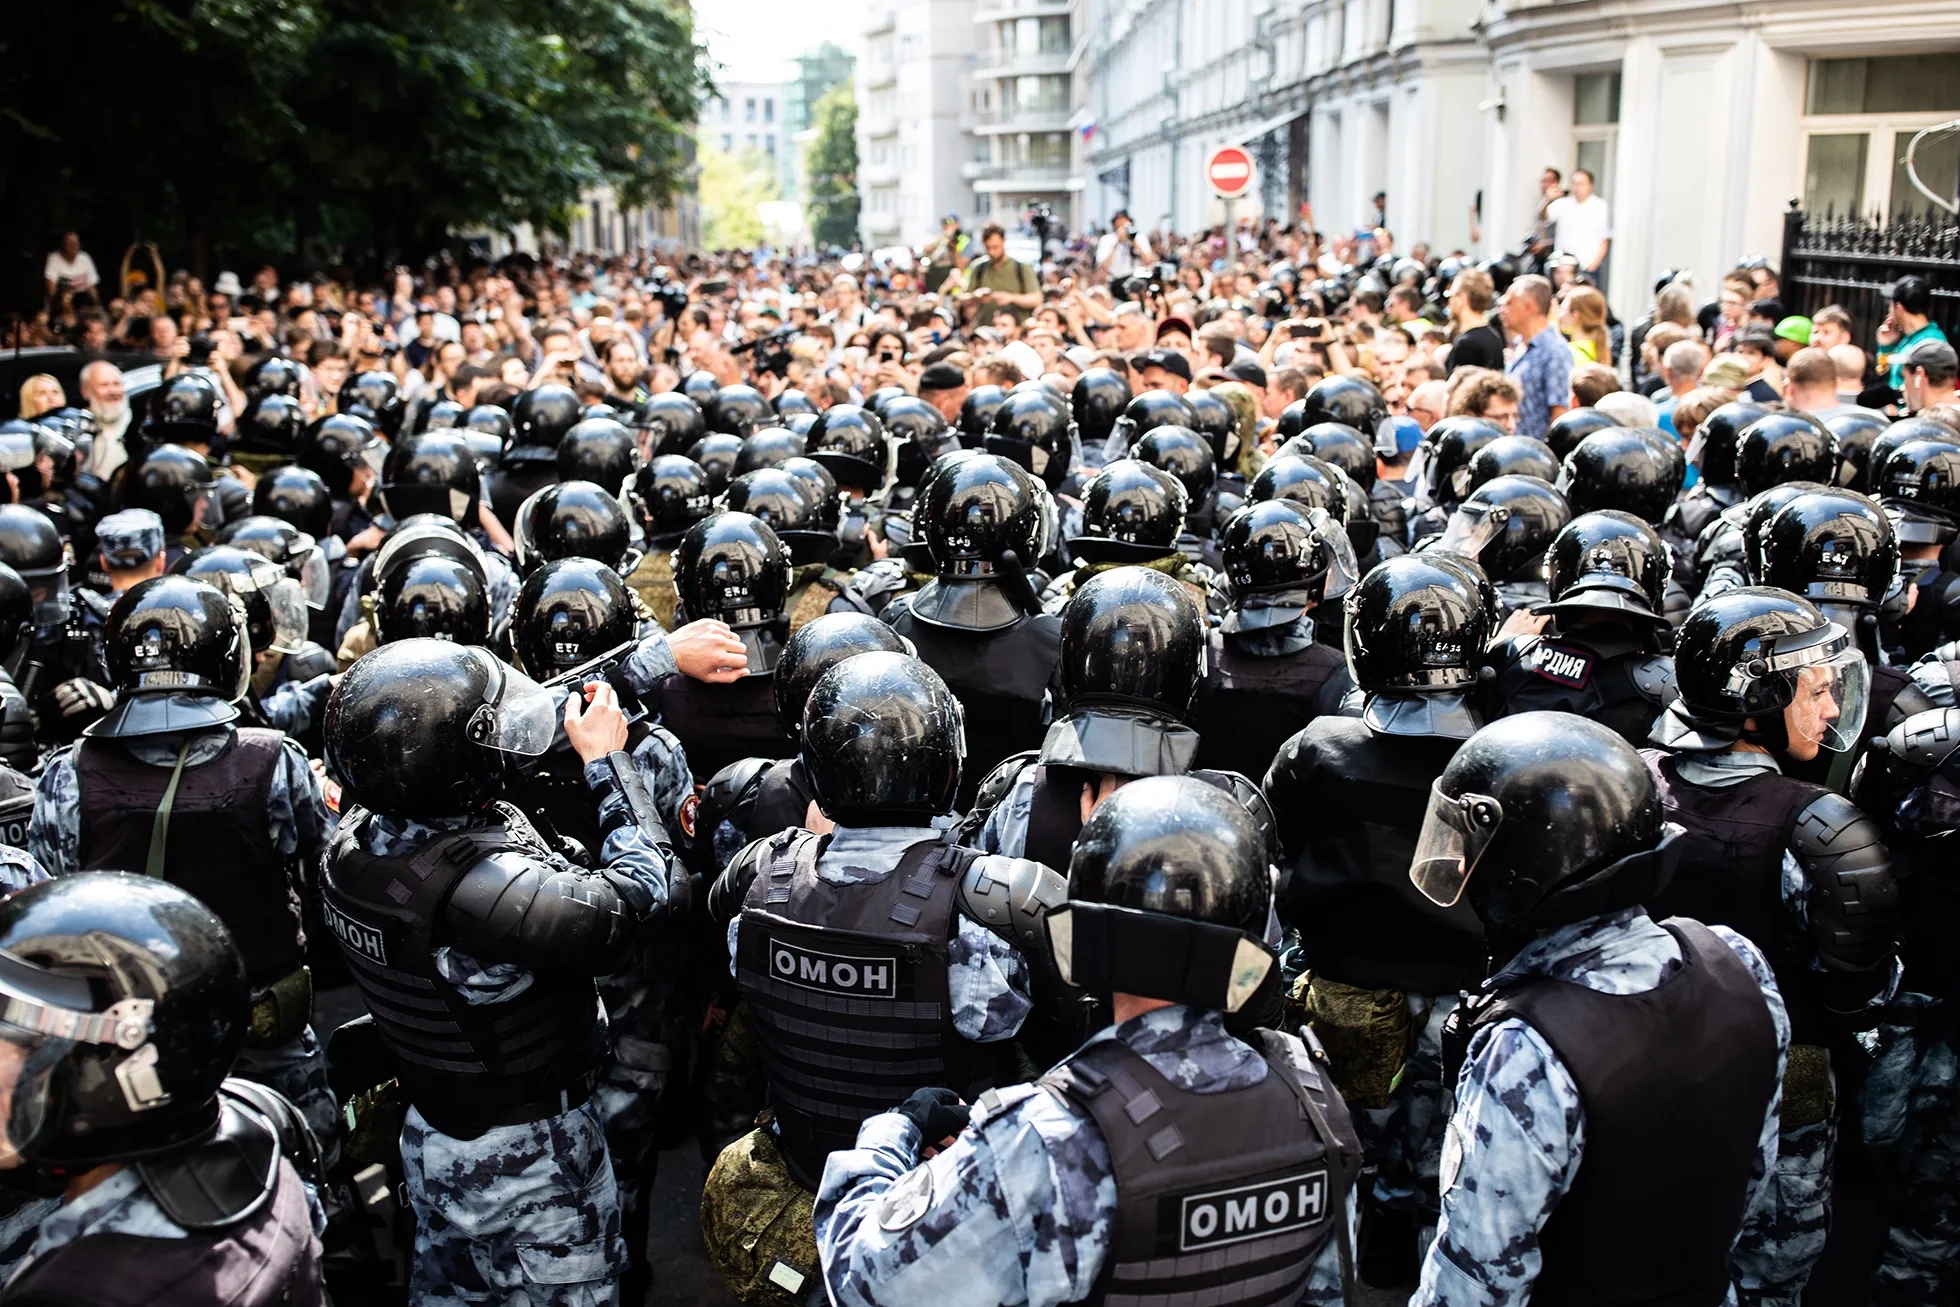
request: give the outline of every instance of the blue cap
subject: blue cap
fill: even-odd
[[[1407,416],[1395,416],[1389,418],[1378,427],[1375,442],[1377,452],[1387,458],[1391,449],[1396,456],[1409,454],[1418,448],[1422,439],[1422,431],[1416,420]]]
[[[105,516],[97,525],[98,551],[107,567],[123,570],[144,566],[163,552],[166,539],[164,525],[158,513],[145,509],[128,509]]]

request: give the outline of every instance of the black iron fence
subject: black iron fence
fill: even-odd
[[[1890,308],[1880,288],[1900,277],[1916,273],[1932,286],[1932,315],[1951,339],[1960,340],[1960,218],[1944,214],[1904,216],[1891,221],[1804,212],[1793,199],[1785,216],[1780,275],[1782,299],[1792,312],[1811,315],[1828,304],[1840,305],[1855,322],[1855,340],[1870,349],[1877,328]]]

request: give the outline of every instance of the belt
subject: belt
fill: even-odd
[[[286,1044],[299,1037],[310,1021],[313,1010],[314,994],[310,968],[302,966],[253,994],[247,1037],[248,1048],[268,1048]]]
[[[516,1104],[478,1111],[454,1110],[447,1106],[431,1109],[430,1105],[418,1101],[415,1105],[429,1123],[442,1133],[455,1139],[472,1140],[492,1128],[532,1123],[558,1116],[582,1106],[589,1099],[597,1081],[597,1070],[585,1073],[557,1092]]]

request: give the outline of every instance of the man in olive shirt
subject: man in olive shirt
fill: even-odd
[[[984,256],[969,263],[966,270],[964,299],[977,301],[983,305],[983,321],[1000,311],[1010,312],[1018,323],[1024,322],[1030,313],[1042,304],[1038,270],[1006,255],[1004,230],[999,224],[990,222],[982,228],[981,237]]]

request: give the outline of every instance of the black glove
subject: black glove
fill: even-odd
[[[924,1146],[933,1147],[964,1129],[970,1119],[970,1110],[953,1090],[933,1086],[917,1090],[894,1111],[912,1122],[919,1128]]]

